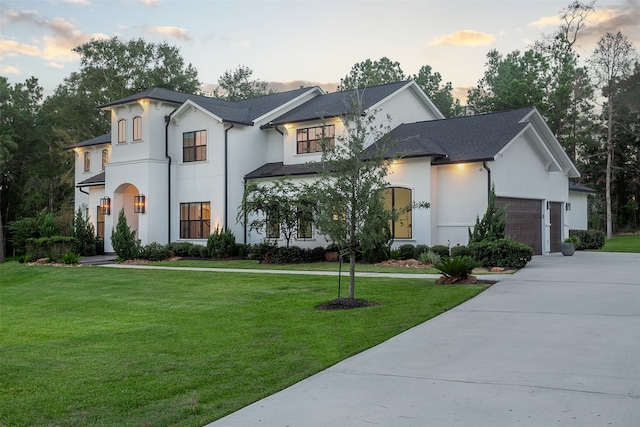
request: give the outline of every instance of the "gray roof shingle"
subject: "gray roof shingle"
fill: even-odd
[[[77,187],[84,187],[98,185],[104,185],[106,176],[104,171],[94,176],[80,182],[75,186]]]
[[[356,97],[360,98],[362,105],[362,110],[365,111],[380,101],[407,85],[408,81],[402,81],[383,85],[367,87],[363,89],[351,90],[330,93],[319,96],[280,116],[272,121],[270,125],[278,125],[341,116],[347,114],[350,110]]]
[[[107,144],[111,143],[111,132],[92,138],[88,140],[82,141],[70,146],[66,147],[65,150],[76,148],[96,145]]]

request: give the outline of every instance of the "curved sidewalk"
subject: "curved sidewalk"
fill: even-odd
[[[537,257],[524,269],[493,286],[475,298],[402,334],[213,423],[207,427],[268,426],[310,427],[319,426],[526,426],[640,426],[640,254],[590,253],[578,252],[572,258],[555,255]]]

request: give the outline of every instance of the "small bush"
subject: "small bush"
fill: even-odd
[[[249,259],[253,259],[258,260],[261,262],[265,259],[266,255],[273,249],[277,247],[277,244],[272,243],[267,241],[264,241],[261,243],[253,245],[249,248],[248,257]]]
[[[405,260],[410,259],[414,259],[416,255],[415,256],[416,249],[415,251],[415,246],[411,244],[403,244],[398,247],[398,251],[400,252],[400,259]]]
[[[442,257],[440,258],[444,258],[449,257],[450,253],[449,251],[449,247],[444,245],[436,245],[432,247],[429,249]]]
[[[94,226],[89,220],[82,208],[77,209],[72,225],[72,234],[77,240],[77,246],[74,250],[82,256],[92,256],[96,255],[96,235]]]
[[[511,268],[523,268],[531,259],[533,255],[533,249],[528,245],[508,239],[501,239],[494,241],[486,241],[470,244],[469,247],[473,258],[479,261],[482,265],[491,267],[496,266]]]
[[[314,248],[309,250],[309,260],[310,262],[314,262],[325,261],[325,249],[322,247],[316,247]]]
[[[393,260],[400,260],[402,255],[400,251],[400,250],[395,249],[391,249],[389,252],[389,256],[388,259]]]
[[[152,261],[160,261],[168,259],[171,255],[171,252],[167,246],[161,244],[156,242],[153,242],[148,244],[141,248],[139,258]]]
[[[596,249],[602,249],[605,244],[605,233],[600,230],[569,230],[569,235],[577,237],[579,240],[579,244],[575,246],[577,250]]]
[[[135,231],[132,231],[127,223],[126,216],[123,208],[119,214],[119,215],[115,230],[112,231],[111,238],[112,245],[116,253],[121,260],[128,260],[137,258],[140,250],[140,241],[135,238]]]
[[[452,247],[450,251],[452,257],[459,256],[472,256],[470,249],[466,246],[462,245],[457,245],[453,247]]]
[[[429,251],[429,247],[428,246],[423,244],[416,245],[415,252],[414,256],[418,259],[423,253],[427,253]]]
[[[435,252],[431,250],[421,254],[419,257],[419,261],[424,264],[435,264],[439,262],[442,258],[440,255]]]
[[[80,259],[80,255],[74,252],[71,251],[66,253],[62,256],[62,262],[65,264],[76,264],[78,263]]]
[[[466,256],[457,256],[455,257],[448,257],[443,259],[434,265],[435,268],[446,277],[445,283],[454,283],[461,280],[466,280],[473,269],[479,265],[477,262],[470,257]]]
[[[207,243],[207,248],[210,256],[216,258],[224,258],[231,257],[236,255],[236,249],[235,236],[233,232],[229,230],[221,231],[217,228],[208,238]]]

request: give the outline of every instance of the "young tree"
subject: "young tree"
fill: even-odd
[[[140,241],[135,238],[136,233],[135,230],[131,230],[127,222],[126,215],[124,209],[121,208],[115,230],[112,231],[111,238],[111,242],[114,250],[120,259],[124,260],[135,259],[140,252]]]
[[[482,219],[477,217],[473,232],[470,228],[468,231],[469,239],[469,244],[482,242],[483,241],[493,241],[505,238],[506,223],[505,214],[506,208],[498,208],[496,202],[495,188],[492,186],[489,196],[487,209]]]
[[[253,70],[246,66],[241,65],[233,71],[227,70],[218,80],[219,87],[214,92],[214,96],[223,99],[231,101],[237,101],[275,93],[275,91],[267,88],[267,83],[259,80],[250,80]]]
[[[271,184],[260,185],[254,182],[249,182],[245,188],[243,200],[238,213],[238,221],[244,224],[248,221],[249,230],[255,230],[259,232],[266,231],[267,238],[275,238],[275,234],[284,236],[287,248],[300,226],[307,223],[309,218],[313,216],[314,204],[311,197],[307,192],[304,186],[295,184],[288,178],[283,178],[275,181]],[[247,219],[252,216],[251,221]]]
[[[390,164],[394,159],[385,155],[391,143],[388,139],[388,126],[383,122],[377,122],[375,111],[364,116],[357,90],[356,89],[349,113],[342,117],[346,133],[336,136],[335,148],[323,150],[319,173],[319,180],[313,183],[309,191],[314,193],[317,204],[315,224],[319,232],[329,237],[333,243],[337,244],[350,259],[348,299],[355,300],[355,264],[358,253],[376,244],[390,223],[398,214],[385,208],[383,198],[383,190],[389,186],[386,180]],[[428,207],[428,203],[416,204],[410,208]]]
[[[607,99],[606,108],[604,113],[606,121],[606,156],[607,160],[606,167],[606,232],[609,239],[613,237],[612,207],[611,185],[612,179],[612,170],[614,158],[614,110],[616,106],[616,88],[619,81],[628,78],[636,55],[633,46],[621,32],[614,34],[607,32],[600,40],[589,62],[602,91],[602,96]]]
[[[337,90],[339,91],[362,88],[405,80],[407,79],[398,62],[392,62],[388,57],[383,57],[378,61],[372,61],[369,59],[354,65],[348,75],[341,79],[340,84]]]

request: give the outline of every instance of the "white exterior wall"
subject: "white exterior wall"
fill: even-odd
[[[75,164],[75,182],[78,183],[97,175],[102,172],[102,151],[106,148],[109,152],[109,162],[111,155],[109,144],[100,144],[95,146],[80,147],[73,149]],[[97,231],[97,207],[101,199],[105,195],[103,186],[90,186],[82,189],[75,187],[74,211],[83,206],[89,209],[89,220]],[[84,172],[84,152],[90,152],[90,171]]]
[[[389,129],[393,129],[401,124],[432,120],[436,119],[426,108],[424,104],[419,100],[411,90],[404,90],[387,100],[377,108],[379,110],[376,117],[379,121],[385,121],[389,125]],[[390,121],[386,119],[388,113]]]
[[[487,171],[483,167],[482,163],[463,163],[450,165],[438,165],[432,167],[433,184],[432,211],[433,209],[432,224],[433,235],[429,245],[439,245],[452,246],[468,244],[468,228],[474,226],[477,216],[482,216],[486,210],[488,197],[488,182]]]
[[[569,193],[569,203],[571,203],[571,211],[565,211],[568,220],[567,229],[584,230],[588,230],[588,193],[571,191]]]

